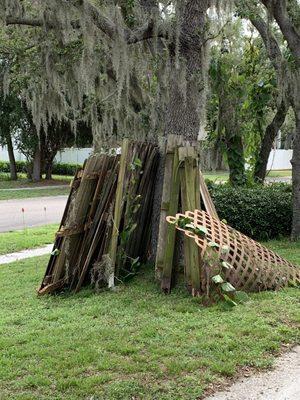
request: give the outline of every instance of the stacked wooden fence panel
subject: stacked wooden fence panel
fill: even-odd
[[[53,249],[42,283],[38,292],[42,294],[50,293],[60,290],[72,290],[79,291],[83,285],[92,283],[97,286],[106,285],[113,286],[116,278],[122,280],[124,271],[131,273],[133,261],[146,260],[149,243],[149,228],[151,224],[151,210],[155,179],[159,153],[157,147],[151,144],[131,142],[125,139],[121,148],[121,155],[98,154],[90,157],[86,162],[83,169],[77,172],[74,178],[70,193]],[[118,258],[122,253],[122,259]]]

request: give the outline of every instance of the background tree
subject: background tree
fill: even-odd
[[[274,100],[273,105],[274,113],[272,118],[267,125],[264,133],[261,137],[260,144],[260,148],[256,159],[254,171],[254,177],[257,182],[263,183],[266,176],[268,159],[276,137],[285,120],[286,115],[288,111],[289,105],[288,93],[287,89],[283,84],[282,73],[286,67],[288,61],[284,56],[280,48],[280,44],[275,33],[268,24],[268,22],[263,19],[262,15],[264,10],[259,7],[257,3],[241,1],[236,1],[239,15],[250,20],[252,25],[259,33],[265,47],[266,52],[265,57],[268,57],[276,75],[278,90],[273,93]],[[267,86],[276,85],[271,81],[267,82]],[[259,99],[255,99],[257,106],[260,102]],[[265,82],[263,87],[266,87]]]
[[[227,24],[222,39],[217,39],[212,49],[212,58],[210,70],[210,80],[211,92],[208,110],[208,124],[209,138],[215,137],[225,150],[230,171],[230,182],[234,185],[246,184],[245,162],[246,160],[249,178],[256,171],[255,166],[260,159],[260,150],[270,118],[276,105],[275,99],[277,95],[276,81],[272,67],[266,56],[266,52],[260,38],[242,24],[241,20],[237,19]]]
[[[245,166],[244,149],[241,125],[241,114],[245,93],[246,93],[243,76],[237,67],[237,58],[242,54],[237,54],[232,51],[232,44],[228,39],[224,37],[220,48],[217,48],[211,63],[210,72],[212,90],[215,94],[215,106],[217,110],[217,117],[215,125],[217,135],[224,144],[229,168],[229,180],[232,185],[242,185],[246,183]]]
[[[10,178],[13,180],[17,180],[17,171],[15,158],[14,153],[13,136],[20,125],[20,120],[22,117],[22,110],[20,100],[14,95],[12,94],[5,97],[2,95],[0,95],[0,144],[3,146],[7,146],[8,156],[9,156],[10,174]]]
[[[262,0],[259,2],[253,2],[243,1],[237,5],[246,7],[248,17],[260,34],[264,42],[270,59],[277,72],[278,87],[280,92],[279,113],[284,114],[286,107],[286,103],[290,104],[294,113],[296,126],[293,144],[292,171],[293,197],[293,217],[292,238],[297,240],[300,236],[300,36],[299,32],[300,22],[300,4],[295,0]],[[287,58],[283,56],[275,36],[272,31],[272,23],[273,21],[280,30],[283,38],[286,42],[288,51]],[[279,125],[284,116],[278,115]],[[263,8],[258,7],[260,3]],[[265,18],[260,17],[265,14]],[[278,125],[278,121],[273,125]]]

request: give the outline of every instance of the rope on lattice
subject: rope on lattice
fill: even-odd
[[[264,246],[236,230],[204,211],[196,210],[194,212],[188,211],[183,214],[176,214],[176,217],[169,216],[166,218],[169,223],[176,224],[176,229],[182,231],[188,236],[194,239],[199,248],[202,260],[205,253],[209,242],[216,242],[219,246],[219,254],[220,258],[230,264],[232,268],[226,271],[226,280],[232,284],[236,289],[242,289],[248,291],[258,291],[272,289],[278,289],[285,286],[292,285],[300,285],[300,268],[292,264]],[[181,218],[189,218],[191,222],[196,228],[205,227],[208,233],[203,237],[199,236],[190,230],[181,228],[177,223]],[[226,254],[222,254],[222,246],[228,246],[229,250]],[[205,279],[203,275],[201,279]]]

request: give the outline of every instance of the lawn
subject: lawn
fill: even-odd
[[[214,181],[219,181],[224,182],[222,181],[227,181],[229,177],[229,173],[225,171],[215,171],[213,172],[204,172],[204,176],[206,180],[207,179]],[[277,170],[275,171],[270,171],[267,176],[268,177],[272,177],[272,178],[276,177],[278,178],[287,177],[291,177],[291,170]]]
[[[75,295],[65,295],[37,298],[35,291],[44,273],[47,257],[40,257],[0,267],[0,399],[44,400],[121,399],[165,400],[172,399],[194,400],[201,397],[206,389],[235,375],[242,367],[259,368],[271,367],[275,355],[279,353],[283,342],[286,346],[300,341],[299,329],[300,317],[299,311],[300,293],[298,289],[292,289],[251,295],[250,301],[226,312],[221,304],[206,308],[179,287],[168,296],[163,295],[154,281],[152,268],[146,268],[128,284],[120,286],[115,292],[107,291],[97,294],[88,288]],[[300,264],[300,243],[288,247],[287,240],[282,244],[272,241],[271,246]]]
[[[14,252],[26,249],[29,249],[43,246],[44,245],[53,243],[55,234],[58,228],[58,224],[52,224],[44,226],[35,228],[31,228],[20,231],[16,231],[10,232],[0,233],[0,255]]]
[[[9,174],[5,173],[0,173],[0,200],[19,199],[25,198],[42,197],[48,196],[67,195],[70,189],[69,188],[70,182],[72,178],[71,176],[62,176],[54,175],[52,180],[43,180],[40,182],[32,182],[27,179],[25,174],[19,173],[17,181],[11,181],[9,178]],[[51,186],[57,186],[52,188]]]
[[[70,188],[68,187],[63,187],[59,188],[40,189],[36,189],[12,190],[0,190],[0,200],[18,199],[27,198],[41,197],[52,196],[66,195],[69,194]]]
[[[33,182],[27,179],[26,174],[18,173],[18,181],[13,181],[9,179],[9,174],[5,173],[0,173],[0,189],[7,189],[26,188],[30,188],[48,186],[69,185],[69,184],[73,177],[67,176],[53,175],[53,179],[49,181],[50,180],[43,180],[39,182]]]

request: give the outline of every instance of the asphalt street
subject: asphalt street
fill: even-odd
[[[46,197],[10,200],[0,200],[0,232],[19,230],[25,228],[33,227],[60,222],[66,204],[67,196],[54,196],[50,197]]]

